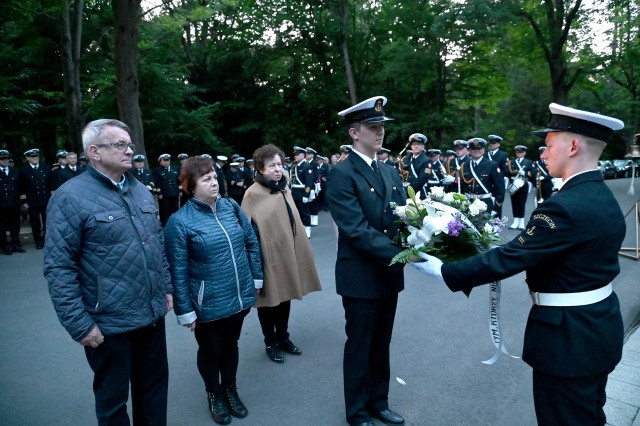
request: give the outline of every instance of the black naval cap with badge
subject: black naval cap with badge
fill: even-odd
[[[359,103],[338,113],[338,115],[344,117],[345,122],[348,124],[359,122],[366,123],[377,123],[391,121],[394,119],[384,116],[383,106],[387,104],[387,98],[383,96],[375,96]]]
[[[36,148],[32,149],[31,149],[24,152],[24,156],[27,157],[35,157],[39,156],[39,154],[40,150]]]
[[[514,148],[515,151],[518,152],[526,152],[528,149],[528,147],[524,145],[516,145]]]
[[[8,150],[3,150],[5,149],[1,150],[0,151],[0,159],[8,159],[10,156],[10,154]]]
[[[306,149],[306,153],[309,154],[317,155],[317,151],[310,147],[307,147]]]
[[[381,148],[379,152],[377,153],[380,154],[385,153],[390,154],[391,151],[389,149],[385,148]]]
[[[68,153],[66,150],[59,150],[58,152],[57,150],[56,157],[59,158],[66,158],[66,157]]]
[[[341,145],[340,148],[340,152],[347,153],[351,152],[352,148],[352,145]]]
[[[296,154],[302,153],[306,154],[306,149],[298,146],[294,146],[293,148],[293,152],[294,156]]]
[[[140,154],[133,156],[133,161],[136,162],[144,162],[145,160],[145,156],[141,154]]]
[[[503,138],[497,135],[494,135],[492,134],[488,136],[488,143],[490,144],[501,143],[503,140]]]
[[[456,152],[453,150],[449,150],[451,149],[447,150],[446,150],[445,154],[448,155],[456,155]]]
[[[615,118],[591,112],[572,108],[555,103],[550,103],[549,108],[551,115],[547,128],[533,132],[534,135],[545,139],[548,133],[557,132],[569,132],[579,134],[605,142],[608,142],[615,130],[620,130],[624,127],[624,123],[620,120]]]
[[[158,161],[165,160],[171,160],[171,155],[169,154],[162,154],[158,157]]]
[[[428,141],[427,137],[423,134],[419,133],[413,133],[413,134],[409,136],[409,145],[413,144],[414,143],[419,143],[425,145]]]
[[[179,154],[178,154],[177,158],[180,160],[184,159],[188,159],[189,157],[189,155],[185,153],[181,153]]]
[[[464,140],[454,140],[453,144],[455,150],[466,148],[468,147],[468,142]]]

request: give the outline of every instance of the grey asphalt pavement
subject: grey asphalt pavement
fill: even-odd
[[[502,356],[493,366],[480,363],[493,355],[494,349],[489,337],[488,322],[489,306],[488,287],[476,288],[468,299],[460,294],[452,294],[443,284],[426,278],[410,266],[405,271],[406,288],[400,295],[391,350],[391,368],[390,407],[405,416],[406,425],[536,425],[531,389],[531,369],[523,361]],[[0,318],[0,425],[90,425],[96,423],[92,390],[92,375],[80,346],[71,340],[59,323],[51,305],[42,271],[42,251],[27,243],[27,253],[0,257],[0,299],[3,305]],[[293,301],[290,323],[291,340],[303,349],[302,357],[287,356],[284,364],[276,364],[267,359],[256,313],[252,311],[246,318],[240,342],[239,393],[250,411],[246,419],[233,419],[232,425],[345,425],[342,383],[342,352],[345,339],[343,310],[334,286],[335,233],[329,213],[321,213],[319,226],[314,228],[311,241],[324,290],[307,296],[303,301]],[[166,321],[170,374],[168,421],[170,425],[214,425],[207,408],[206,394],[195,364],[197,346],[193,334],[176,324],[175,315],[170,312]],[[520,355],[530,300],[524,282],[524,273],[503,281],[502,315],[505,343],[511,354]],[[637,290],[640,262],[620,257],[621,273],[612,284],[620,298],[625,327],[630,330],[640,311],[640,294]],[[626,195],[630,179],[608,181],[625,213],[640,196],[640,183],[636,183],[636,196]],[[629,219],[626,246],[635,245],[634,223]],[[518,233],[508,229],[504,235],[512,239]],[[509,217],[511,210],[508,200],[503,213]],[[635,355],[638,363],[631,367],[640,371],[640,356]],[[533,209],[529,199],[527,215]]]

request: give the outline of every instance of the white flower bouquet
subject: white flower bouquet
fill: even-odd
[[[419,257],[419,252],[428,253],[446,262],[464,259],[489,249],[501,240],[499,234],[506,226],[506,218],[494,218],[487,211],[487,205],[478,198],[472,202],[464,195],[457,193],[445,193],[443,187],[432,187],[427,199],[421,200],[412,188],[407,187],[409,198],[404,207],[391,203],[395,215],[406,225],[398,235],[400,242],[405,249],[393,258],[391,264],[399,262],[406,263],[413,257]]]

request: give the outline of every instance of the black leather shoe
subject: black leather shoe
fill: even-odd
[[[207,392],[208,401],[209,405],[209,409],[214,421],[219,424],[224,425],[228,425],[231,421],[231,417],[223,394],[222,389],[218,389],[213,392]]]
[[[36,249],[43,249],[44,245],[44,243],[42,242],[36,242]]]
[[[404,424],[404,418],[400,415],[388,409],[384,410],[378,411],[372,411],[371,414],[383,422],[388,425],[400,425]]]
[[[279,348],[290,354],[295,355],[300,355],[302,354],[302,350],[296,346],[288,339],[286,339],[286,340],[278,345]]]
[[[277,346],[275,345],[271,345],[273,346],[267,346],[266,348],[266,352],[269,358],[273,361],[277,363],[283,363],[284,361],[284,357]]]
[[[224,389],[225,400],[228,408],[231,415],[239,418],[243,418],[248,415],[248,411],[246,407],[242,402],[239,397],[235,386],[231,386]]]
[[[13,247],[12,251],[15,253],[15,252],[20,253],[24,253],[27,251],[21,246],[17,246],[19,247]]]

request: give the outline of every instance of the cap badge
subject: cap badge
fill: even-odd
[[[374,107],[376,112],[380,112],[382,111],[383,103],[383,99],[381,98],[377,100]]]

